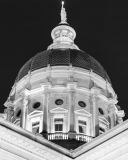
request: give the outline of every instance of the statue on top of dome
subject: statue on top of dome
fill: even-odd
[[[64,2],[62,1],[61,16],[61,23],[66,23],[67,17],[66,19],[66,14],[67,16],[64,6],[63,8]]]

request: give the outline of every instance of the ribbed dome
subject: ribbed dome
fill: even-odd
[[[26,75],[27,75],[29,71],[32,72],[39,69],[47,67],[48,65],[51,66],[67,66],[72,65],[73,67],[77,67],[89,70],[91,70],[95,73],[99,75],[103,78],[108,80],[109,83],[111,83],[111,82],[106,72],[99,62],[92,57],[88,54],[82,51],[74,49],[50,49],[52,50],[47,50],[39,53],[37,54],[27,62],[25,64],[20,70],[17,77],[16,81],[18,81]]]

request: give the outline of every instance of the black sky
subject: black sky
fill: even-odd
[[[127,92],[128,88],[128,0],[64,0],[67,14],[67,20],[70,26],[74,28],[76,32],[75,44],[77,44],[80,49],[88,53],[100,62],[103,66],[107,72],[112,82],[112,85],[118,97],[119,104],[123,110],[125,110],[126,115],[124,119],[128,119],[128,102],[127,104],[128,96]],[[6,100],[13,85],[18,72],[22,65],[38,52],[46,50],[48,46],[52,43],[51,34],[52,29],[60,23],[60,18],[61,0],[25,0],[27,1],[19,0],[1,0],[1,11],[0,30],[0,49],[1,63],[0,61],[1,74],[0,78],[1,82],[0,112],[3,112],[4,107],[3,105]]]

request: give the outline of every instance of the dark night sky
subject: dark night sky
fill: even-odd
[[[76,32],[75,44],[77,44],[80,49],[88,53],[96,59],[103,65],[109,76],[112,82],[112,85],[118,97],[119,104],[123,110],[125,110],[126,115],[124,119],[128,119],[128,103],[127,105],[128,96],[127,92],[128,88],[128,0],[64,0],[67,14],[67,20],[70,26],[74,28]],[[18,72],[22,65],[38,52],[46,50],[48,46],[52,43],[51,32],[54,27],[57,26],[60,21],[61,0],[29,0],[23,1],[15,0],[1,0],[1,15],[2,17],[0,21],[0,36],[0,51],[1,61],[0,65],[1,69],[1,85],[0,108],[0,112],[3,112],[4,106],[4,102],[6,101],[10,91],[13,85]]]

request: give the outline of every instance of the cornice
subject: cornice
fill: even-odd
[[[74,156],[72,157],[77,157],[76,160],[92,160],[100,158],[104,155],[109,153],[116,149],[121,148],[122,145],[128,144],[128,120],[126,121],[110,130],[109,130],[105,133],[95,138],[91,142],[79,147],[80,148],[75,149],[72,154]],[[87,154],[84,154],[85,153]]]
[[[121,147],[127,144],[128,146],[128,133],[125,135],[121,135],[123,136],[115,139],[117,140],[112,139],[114,140],[109,140],[103,144],[100,145],[102,146],[96,146],[98,147],[94,148],[88,152],[88,153],[84,155],[84,154],[81,156],[75,159],[78,160],[87,160],[102,159],[100,158],[108,155],[106,154],[110,154],[112,153],[116,150],[123,148]],[[113,159],[115,159],[114,157]]]
[[[22,136],[23,135],[18,135],[18,134],[7,129],[1,126],[0,127],[0,142],[2,145],[2,142],[7,144],[9,149],[9,147],[14,147],[15,149],[15,147],[22,150],[23,151],[24,151],[31,155],[30,158],[32,155],[37,156],[46,160],[61,160],[65,159],[66,160],[70,160],[70,158],[66,157],[65,157],[61,154],[42,145],[40,145],[40,144],[33,141],[27,138]],[[42,139],[43,139],[43,137],[39,137]],[[25,154],[23,157],[25,158]],[[15,155],[15,150],[14,153]]]
[[[45,159],[50,160],[71,160],[72,158],[78,160],[90,160],[98,158],[105,155],[114,150],[120,148],[126,144],[128,144],[128,121],[126,121],[110,130],[103,134],[95,138],[90,142],[81,146],[74,150],[69,151],[64,148],[60,147],[60,145],[58,149],[58,145],[54,144],[50,141],[46,142],[47,140],[40,136],[30,133],[15,125],[5,121],[5,120],[0,118],[0,123],[2,124],[6,124],[4,128],[4,125],[0,127],[0,144],[4,146],[5,142],[7,144],[9,148],[11,147],[17,148],[20,150],[24,151],[28,154]],[[15,132],[7,128],[15,128]],[[44,144],[48,143],[49,148]],[[29,134],[31,138],[27,138]],[[7,124],[9,126],[6,128]],[[71,158],[67,157],[70,156]],[[23,134],[24,131],[24,136]]]

